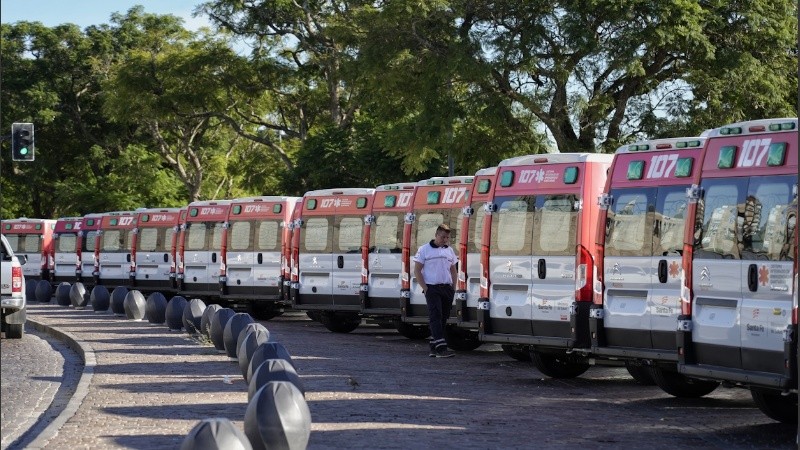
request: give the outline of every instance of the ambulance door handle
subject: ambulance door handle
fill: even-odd
[[[165,254],[164,252],[163,259],[165,263],[169,262],[169,256],[166,252]]]
[[[667,281],[667,261],[663,259],[659,261],[658,270],[658,278],[660,283],[666,283]]]
[[[538,271],[538,275],[539,279],[545,279],[546,275],[546,263],[544,258],[538,260],[538,268],[537,266]]]
[[[748,282],[748,287],[751,292],[756,292],[758,288],[757,265],[755,264],[750,264],[748,270],[748,274],[747,278]]]
[[[262,264],[263,262],[263,255],[262,253],[258,253],[257,258],[257,262],[258,264]]]
[[[343,268],[344,266],[344,257],[341,255],[340,254],[337,258],[337,264],[338,268]]]
[[[126,259],[129,264],[131,261],[131,254],[129,254],[131,253],[127,254]]]
[[[217,261],[217,255],[215,251],[213,254],[212,252],[211,258],[213,263],[216,263]]]

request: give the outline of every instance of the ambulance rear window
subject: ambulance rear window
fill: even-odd
[[[159,229],[150,227],[151,228],[144,228],[140,230],[137,236],[137,243],[136,248],[140,251],[147,251],[151,252],[159,249]]]
[[[230,227],[228,233],[228,249],[234,251],[252,251],[251,242],[251,230],[252,224],[248,221],[236,221]]]
[[[258,226],[257,247],[256,249],[260,251],[276,251],[280,250],[280,228],[278,220],[273,220],[260,222]]]
[[[317,253],[331,251],[331,247],[328,240],[329,232],[329,219],[325,217],[312,217],[307,219],[303,231],[303,238],[301,242],[301,251]]]
[[[402,235],[404,218],[401,213],[380,213],[376,215],[375,222],[371,227],[370,240],[370,253],[401,253]]]
[[[77,243],[77,236],[74,234],[61,234],[57,242],[57,252],[73,253],[76,251]]]

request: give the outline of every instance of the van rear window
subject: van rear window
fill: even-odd
[[[361,249],[362,238],[364,222],[363,216],[353,217],[346,217],[337,217],[335,228],[336,242],[335,251],[346,253],[359,253]]]
[[[5,234],[6,237],[12,249],[16,253],[30,253],[39,252],[41,248],[41,235],[25,234]]]
[[[497,205],[497,212],[493,219],[491,242],[491,254],[498,256],[527,256],[531,255],[532,247],[531,241],[533,224],[534,196],[519,196],[494,199]]]
[[[140,229],[137,235],[137,242],[136,247],[138,251],[151,252],[159,250],[159,231],[163,233],[163,229],[149,227]]]
[[[378,213],[375,218],[375,222],[371,225],[370,236],[370,253],[401,253],[402,249],[402,237],[404,222],[404,215],[401,213]]]
[[[608,212],[606,227],[605,252],[606,256],[651,256],[652,246],[653,215],[649,213],[655,193],[653,189],[629,189],[613,192],[614,202]]]
[[[232,223],[228,231],[228,250],[235,251],[253,251],[253,248],[251,244],[252,226],[251,222],[247,221],[237,221]]]
[[[450,244],[458,256],[459,252],[459,239],[461,227],[461,208],[456,209],[416,210],[416,221],[413,226],[412,236],[414,240],[410,249],[412,253],[416,252],[418,248],[430,242],[434,237],[436,228],[443,223],[447,224],[451,228],[450,239]]]
[[[107,252],[114,252],[127,251],[130,247],[129,238],[130,230],[122,229],[110,229],[101,234],[100,251]]]
[[[317,253],[330,253],[332,247],[329,242],[330,229],[329,218],[325,217],[311,217],[306,220],[302,230],[301,249],[302,252]]]
[[[61,234],[56,242],[56,252],[75,253],[77,246],[77,235],[73,234]]]
[[[274,220],[272,221],[263,221],[258,224],[258,237],[256,251],[280,251],[280,226],[279,221]]]
[[[483,230],[486,218],[486,213],[484,206],[486,202],[482,201],[478,202],[475,202],[471,205],[474,211],[469,221],[469,240],[467,248],[467,253],[480,253],[482,250],[482,244]]]
[[[95,248],[95,244],[97,235],[97,231],[90,231],[83,237],[82,244],[82,251],[87,252],[94,252]]]
[[[578,211],[575,207],[577,196],[573,195],[549,195],[537,197],[537,207],[534,214],[533,235],[533,254],[547,256],[574,255],[576,247]]]

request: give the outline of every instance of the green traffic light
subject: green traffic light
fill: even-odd
[[[19,149],[19,153],[22,155],[27,155],[28,151],[29,150],[25,147]]]

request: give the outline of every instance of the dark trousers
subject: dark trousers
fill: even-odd
[[[429,325],[432,338],[431,341],[431,350],[441,345],[446,345],[445,336],[445,329],[451,310],[454,297],[454,288],[448,284],[428,284],[425,295],[429,313]]]

